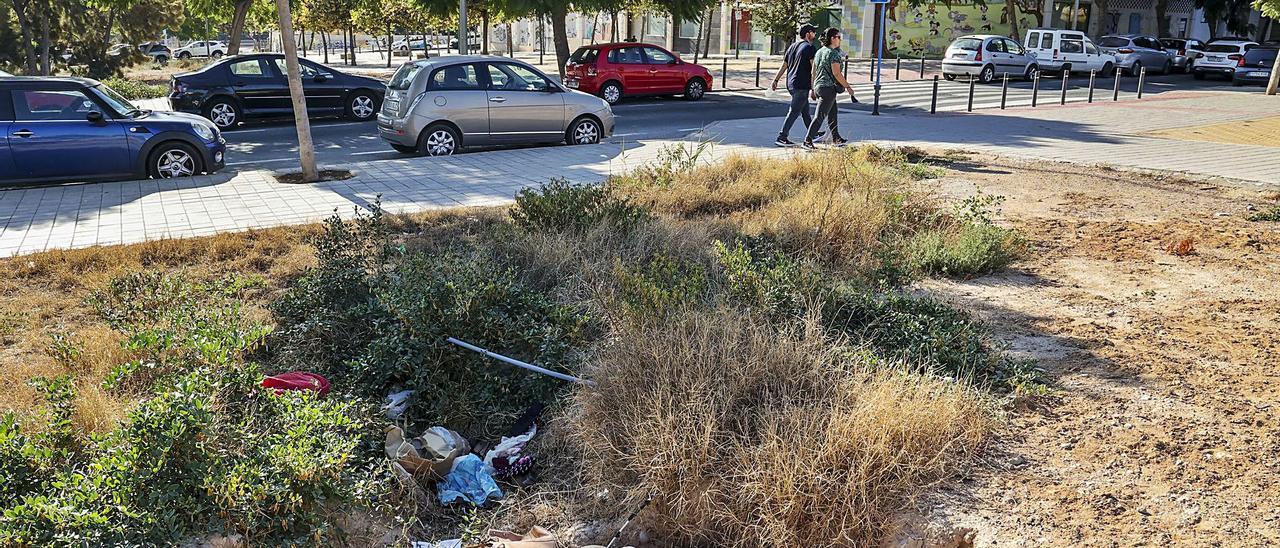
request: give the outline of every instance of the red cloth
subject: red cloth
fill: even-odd
[[[264,387],[274,389],[278,395],[288,390],[312,390],[323,396],[330,390],[330,382],[324,377],[315,373],[300,371],[294,371],[278,375],[265,377],[260,384]]]

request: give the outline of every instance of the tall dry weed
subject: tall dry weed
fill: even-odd
[[[598,386],[577,393],[574,410],[589,492],[624,492],[637,499],[653,492],[663,532],[678,540],[730,547],[829,547],[873,544],[894,512],[980,446],[990,426],[977,395],[964,387],[932,379],[867,367],[857,356],[824,339],[817,328],[782,328],[734,311],[692,312],[672,321],[622,328],[602,351],[591,373]]]

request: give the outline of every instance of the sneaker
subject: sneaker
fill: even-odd
[[[778,137],[775,141],[775,145],[782,147],[790,147],[796,145],[785,137]]]
[[[835,136],[832,140],[831,143],[836,146],[846,145],[848,142],[847,140],[839,136]]]
[[[806,139],[802,144],[801,147],[807,150],[816,150],[816,147],[812,141]]]

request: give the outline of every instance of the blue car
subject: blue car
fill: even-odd
[[[1246,53],[1234,70],[1232,81],[1234,86],[1242,86],[1247,84],[1262,85],[1268,85],[1277,55],[1280,54],[1280,48],[1273,46],[1260,46],[1252,49]]]
[[[224,167],[225,139],[210,121],[195,115],[141,110],[102,83],[84,78],[12,77],[0,80],[0,183],[23,183],[181,177],[202,173],[212,173]]]

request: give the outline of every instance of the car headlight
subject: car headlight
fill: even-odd
[[[193,129],[195,133],[203,139],[211,142],[215,140],[216,135],[216,131],[213,127],[203,124],[193,124]]]

